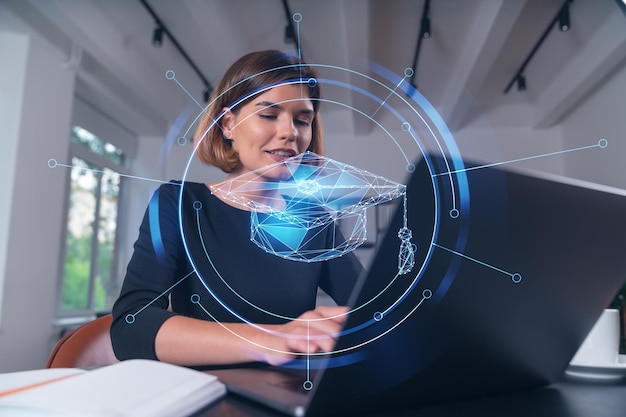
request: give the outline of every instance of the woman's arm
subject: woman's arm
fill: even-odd
[[[309,354],[332,351],[336,337],[340,331],[348,310],[346,307],[318,307],[285,324],[279,325],[253,325],[242,323],[217,323],[181,316],[174,316],[165,321],[157,333],[155,344],[156,354],[159,360],[185,366],[218,365],[260,361],[274,365],[278,365],[293,359],[299,354]]]
[[[180,189],[178,184],[169,183],[161,186],[153,195],[145,212],[134,247],[133,254],[129,262],[120,294],[113,306],[113,322],[111,328],[111,337],[114,351],[119,360],[142,358],[155,359],[154,343],[157,333],[164,322],[175,314],[168,310],[169,300],[166,292],[176,281],[182,278],[187,271],[179,269],[180,260],[184,259],[180,249],[182,245],[179,230],[177,197]]]
[[[141,226],[132,259],[129,263],[122,291],[113,308],[114,319],[111,334],[115,352],[119,359],[143,358],[156,359],[186,366],[220,365],[256,361],[279,364],[294,358],[298,354],[312,353],[332,350],[335,336],[341,329],[347,308],[318,308],[304,313],[296,319],[280,325],[253,325],[242,323],[220,323],[188,317],[185,311],[168,312],[168,289],[180,281],[181,288],[195,281],[183,278],[192,271],[182,245],[178,215],[178,185],[168,184],[161,187],[152,199]]]

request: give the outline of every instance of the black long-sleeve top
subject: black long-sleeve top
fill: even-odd
[[[115,354],[120,359],[142,358],[157,359],[154,346],[156,335],[161,325],[172,316],[178,314],[205,320],[275,324],[284,323],[315,307],[318,287],[325,291],[341,306],[346,303],[362,267],[353,253],[324,261],[306,262],[285,259],[267,252],[251,240],[251,213],[228,205],[213,195],[205,184],[187,182],[183,183],[170,183],[160,186],[152,197],[143,219],[119,297],[114,305],[111,335]],[[332,228],[328,228],[310,240],[313,246],[328,245],[333,237]]]

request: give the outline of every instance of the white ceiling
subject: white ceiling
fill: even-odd
[[[565,115],[609,73],[624,62],[626,21],[615,0],[575,0],[571,5],[571,30],[564,32],[553,29],[526,69],[527,91],[519,92],[515,86],[505,95],[503,91],[564,1],[560,0],[431,0],[430,7],[432,37],[423,40],[416,70],[416,81],[420,91],[437,109],[453,130],[501,105],[528,104],[534,109],[533,127],[549,127]],[[140,0],[5,0],[14,11],[67,53],[69,66],[78,61],[79,91],[135,132],[144,135],[162,135],[184,110],[202,102],[203,83],[167,37],[160,49],[150,45],[155,22]],[[309,63],[337,66],[339,70],[321,70],[323,76],[356,85],[362,84],[362,74],[373,75],[393,88],[391,82],[369,72],[369,63],[378,64],[401,76],[413,63],[424,0],[287,0],[292,14],[299,12],[303,19],[296,25],[301,41],[303,58]],[[246,52],[269,48],[287,50],[295,48],[283,41],[287,19],[281,0],[146,0],[209,81],[215,85],[229,64]],[[361,96],[346,89],[331,93],[333,99],[357,108],[366,107]],[[352,127],[357,133],[361,127],[354,117]],[[83,53],[71,58],[72,46]],[[168,69],[175,72],[173,80],[165,77]]]

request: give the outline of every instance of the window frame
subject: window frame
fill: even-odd
[[[65,280],[66,257],[68,248],[67,244],[71,189],[71,171],[73,167],[68,170],[65,186],[65,204],[63,212],[64,225],[61,238],[63,243],[61,249],[55,301],[55,315],[58,321],[79,323],[93,318],[104,311],[95,311],[94,300],[96,266],[98,259],[97,241],[98,237],[97,233],[100,216],[99,209],[100,205],[101,181],[100,177],[97,194],[92,242],[92,249],[90,257],[90,265],[87,308],[83,309],[63,310],[63,295]],[[124,155],[121,165],[103,156],[91,151],[82,145],[71,140],[72,130],[76,125],[92,133],[88,126],[82,126],[73,122],[68,133],[68,139],[70,143],[68,157],[68,161],[72,161],[74,157],[81,159],[90,165],[96,170],[102,171],[106,168],[116,172],[120,175],[119,190],[117,204],[116,230],[113,245],[113,258],[111,268],[112,280],[116,277],[117,289],[121,285],[120,270],[120,243],[123,239],[124,227],[126,220],[126,180],[130,173],[128,166],[130,159],[123,149]],[[112,143],[99,135],[95,135],[105,143]]]

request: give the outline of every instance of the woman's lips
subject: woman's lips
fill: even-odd
[[[280,162],[285,160],[293,156],[295,156],[295,152],[291,150],[275,150],[271,151],[267,151],[267,152],[275,161]]]

